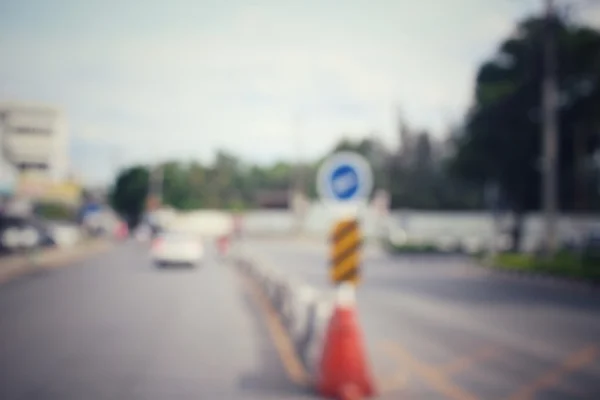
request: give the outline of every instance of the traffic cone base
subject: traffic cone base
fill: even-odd
[[[338,304],[329,323],[326,334],[317,385],[318,392],[323,396],[346,400],[359,399],[374,396],[376,392],[367,359],[362,336],[358,323],[354,306],[345,305],[341,306]]]

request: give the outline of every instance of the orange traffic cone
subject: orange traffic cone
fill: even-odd
[[[356,400],[375,395],[375,389],[368,365],[362,337],[357,318],[354,301],[354,287],[350,284],[343,284],[338,290],[338,300],[326,333],[317,386],[317,390],[322,396],[344,400]]]

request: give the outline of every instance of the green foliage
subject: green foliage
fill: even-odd
[[[66,204],[54,202],[41,202],[35,205],[35,211],[36,215],[46,220],[53,220],[70,221],[75,219],[76,213],[74,209]]]
[[[513,211],[522,212],[539,207],[541,142],[541,93],[543,74],[543,46],[544,24],[541,19],[532,18],[520,23],[516,35],[504,41],[495,57],[482,65],[476,78],[475,103],[467,117],[465,133],[456,140],[457,152],[453,168],[460,176],[478,184],[488,181],[493,181],[499,184]],[[597,149],[598,141],[596,132],[600,125],[597,110],[600,105],[600,33],[587,28],[566,25],[557,19],[551,26],[558,45],[559,81],[562,103],[560,110],[560,135],[561,203],[566,208],[573,204],[575,163],[581,163]],[[583,136],[584,145],[582,154],[574,154],[574,140],[577,134]]]
[[[135,226],[139,221],[142,214],[144,212],[149,185],[149,172],[147,168],[142,166],[135,166],[124,170],[119,174],[117,178],[111,194],[111,203],[114,209],[120,214],[126,218],[131,226]]]
[[[162,164],[163,174],[163,203],[178,209],[217,208],[235,210],[241,210],[257,207],[257,198],[260,190],[275,190],[286,191],[298,184],[310,198],[316,199],[316,177],[318,168],[324,157],[316,162],[298,165],[281,161],[266,166],[245,164],[231,154],[219,152],[214,162],[208,166],[196,162],[186,163],[173,161]],[[448,208],[465,208],[477,206],[478,197],[459,183],[450,179],[445,172],[444,160],[435,154],[440,143],[433,144],[426,132],[404,134],[415,138],[416,154],[404,163],[405,154],[391,152],[379,141],[372,137],[353,141],[344,138],[332,151],[345,150],[358,152],[367,158],[373,168],[376,188],[389,190],[392,194],[392,204],[399,207],[439,209]],[[144,203],[148,188],[148,168],[137,166],[121,172],[113,188],[112,202],[116,210],[132,221],[137,221],[144,209]]]
[[[532,273],[539,273],[596,281],[600,281],[600,266],[597,261],[591,262],[571,252],[561,252],[550,259],[541,259],[529,254],[515,253],[506,253],[498,255],[493,261],[493,266],[497,268],[516,271]]]
[[[559,67],[558,85],[560,93],[559,125],[559,202],[563,209],[573,209],[584,186],[590,184],[592,179],[579,179],[583,173],[581,166],[589,163],[590,157],[598,148],[598,132],[600,121],[597,111],[600,107],[600,33],[584,27],[567,25],[559,20],[553,21],[548,29],[541,18],[530,18],[519,24],[516,33],[501,44],[496,55],[481,66],[477,75],[474,104],[466,118],[464,132],[453,139],[457,150],[450,169],[455,175],[481,187],[487,182],[494,182],[498,184],[507,204],[520,221],[524,212],[539,208],[540,204],[542,141],[542,109],[541,98],[544,69],[543,53],[545,29],[549,30],[557,45],[557,56]],[[514,242],[518,250],[521,227],[518,223],[513,233]],[[596,193],[590,186],[586,192]]]
[[[388,243],[386,247],[391,253],[398,254],[440,254],[444,252],[433,244],[423,243],[410,243],[399,245]]]

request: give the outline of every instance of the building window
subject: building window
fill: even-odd
[[[34,134],[49,135],[51,134],[51,130],[47,129],[31,127],[15,127],[11,129],[14,133],[23,134]]]
[[[27,171],[25,170],[34,171],[44,171],[48,169],[48,164],[46,163],[20,163],[19,162],[18,167],[21,171]]]

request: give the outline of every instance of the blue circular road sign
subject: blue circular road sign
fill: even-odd
[[[340,152],[333,155],[323,163],[319,170],[317,178],[317,189],[322,199],[338,201],[339,202],[347,202],[363,200],[369,197],[372,189],[373,181],[372,172],[368,161],[358,154],[351,152]]]

